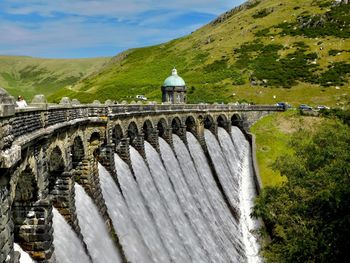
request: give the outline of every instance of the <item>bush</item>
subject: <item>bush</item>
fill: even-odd
[[[266,187],[258,198],[253,214],[262,218],[266,225],[272,241],[264,245],[263,254],[267,262],[342,262],[349,257],[350,235],[350,130],[348,126],[335,121],[325,123],[310,139],[310,134],[303,131],[297,132],[290,144],[294,150],[294,154],[287,154],[280,157],[273,166],[280,171],[282,175],[287,177],[287,181],[278,187]]]

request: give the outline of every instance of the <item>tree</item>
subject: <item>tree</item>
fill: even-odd
[[[265,188],[257,200],[253,215],[263,219],[266,225],[266,229],[271,239],[263,248],[263,254],[268,262],[342,262],[350,257],[350,131],[348,126],[336,120],[331,120],[324,123],[322,127],[311,136],[304,131],[298,132],[291,141],[291,146],[294,150],[294,154],[282,156],[275,162],[274,167],[287,177],[287,181],[282,186]]]

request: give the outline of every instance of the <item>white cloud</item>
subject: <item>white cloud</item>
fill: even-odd
[[[219,1],[207,0],[187,0],[171,1],[137,0],[124,1],[118,0],[58,0],[54,1],[40,0],[2,0],[0,4],[0,18],[2,13],[8,14],[0,19],[0,32],[7,32],[0,35],[0,54],[15,54],[35,56],[49,56],[53,57],[68,56],[64,54],[71,54],[73,50],[113,48],[114,52],[124,50],[128,48],[160,43],[189,33],[199,27],[198,21],[187,22],[174,30],[174,25],[168,24],[179,16],[193,12],[218,15],[238,4],[243,0],[232,1],[226,0]],[[95,56],[92,54],[77,54],[77,56]],[[40,14],[40,19],[30,19]],[[18,16],[28,20],[17,19]]]

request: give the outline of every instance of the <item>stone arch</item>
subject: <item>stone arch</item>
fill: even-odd
[[[54,190],[57,181],[60,176],[61,178],[63,171],[64,173],[65,165],[63,157],[63,154],[61,150],[57,145],[52,151],[50,155],[49,156],[49,191],[50,195],[53,189]]]
[[[76,136],[73,141],[73,143],[71,147],[72,161],[72,165],[74,170],[79,164],[80,164],[83,159],[85,155],[84,146],[83,142],[80,136]]]
[[[173,134],[181,135],[180,134],[181,128],[182,124],[181,126],[181,122],[180,118],[176,117],[174,118],[173,119],[171,125],[172,126],[172,130]]]
[[[136,123],[132,121],[128,126],[127,132],[128,138],[130,139],[130,143],[131,145],[139,133],[138,130],[137,124]]]
[[[218,116],[217,119],[217,123],[218,127],[221,127],[226,129],[227,127],[227,117],[223,114],[222,114]]]
[[[192,133],[195,133],[196,126],[196,122],[194,117],[192,116],[188,116],[185,121],[186,129],[186,131],[188,131]]]
[[[231,122],[232,126],[236,126],[242,129],[243,127],[243,121],[240,115],[238,114],[233,114],[233,116],[231,118]]]
[[[214,124],[214,120],[212,116],[210,115],[206,115],[204,119],[204,128],[211,130],[213,127],[215,123]]]
[[[121,125],[118,124],[113,127],[112,137],[112,141],[116,147],[120,142],[123,137],[124,137],[124,133],[122,128]]]
[[[166,133],[167,127],[167,123],[165,119],[163,118],[162,118],[158,121],[157,126],[158,132],[158,136],[164,138]]]
[[[144,138],[146,141],[150,141],[149,140],[153,131],[154,130],[153,125],[151,121],[147,119],[144,123],[142,128],[144,136]]]
[[[34,202],[38,200],[38,196],[39,190],[37,181],[34,173],[32,169],[28,164],[25,169],[21,173],[17,182],[17,184],[15,190],[14,202]]]
[[[90,144],[99,144],[101,137],[100,133],[96,131],[92,132],[92,133],[89,140]]]

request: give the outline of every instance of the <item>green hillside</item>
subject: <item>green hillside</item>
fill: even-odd
[[[109,58],[77,59],[46,59],[18,56],[0,56],[0,86],[6,89],[11,95],[16,96],[19,94],[23,95],[27,100],[31,99],[34,94],[42,94],[49,95],[53,93],[57,90],[66,86],[72,85],[85,76],[100,68]]]
[[[160,100],[160,86],[175,65],[180,75],[185,79],[188,87],[188,98],[190,103],[207,102],[225,102],[246,101],[256,103],[273,103],[279,101],[286,101],[292,104],[308,103],[312,105],[323,104],[331,106],[343,104],[349,91],[350,57],[350,5],[336,5],[330,0],[263,0],[259,1],[251,1],[224,14],[214,21],[185,37],[155,46],[129,50],[117,56],[97,73],[80,81],[70,89],[63,89],[50,98],[55,101],[64,95],[77,98],[84,102],[90,102],[92,97],[102,100],[108,99],[132,101],[136,94],[143,94],[152,100]]]

